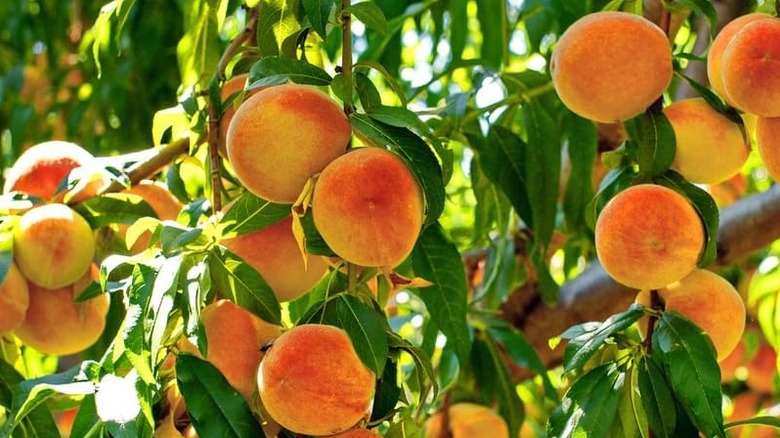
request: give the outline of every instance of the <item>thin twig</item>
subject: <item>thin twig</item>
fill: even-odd
[[[342,0],[341,4],[342,34],[343,38],[342,45],[342,60],[341,71],[347,82],[347,88],[349,91],[344,102],[344,112],[348,117],[355,112],[354,103],[352,98],[353,78],[352,40],[351,25],[351,14],[348,12],[344,13],[343,11],[350,7],[350,0]]]

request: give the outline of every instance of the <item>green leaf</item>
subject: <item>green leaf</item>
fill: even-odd
[[[561,150],[560,129],[547,112],[535,99],[523,106],[523,121],[527,131],[528,141],[526,149],[525,176],[526,188],[532,209],[534,238],[545,249],[549,243],[556,223],[558,191],[560,183]]]
[[[300,25],[297,20],[295,15],[296,5],[296,0],[261,0],[262,5],[259,5],[259,12],[257,26],[257,46],[262,56],[278,56],[282,53],[281,49],[282,45],[286,38],[300,30]],[[253,82],[249,79],[249,83]]]
[[[541,360],[533,346],[527,339],[523,333],[514,327],[503,322],[489,326],[488,331],[490,337],[500,342],[503,346],[503,348],[515,364],[522,366],[538,373],[542,380],[546,395],[552,400],[558,400],[558,395],[551,382],[547,373],[547,368]]]
[[[711,195],[704,190],[686,180],[680,175],[673,171],[668,171],[660,177],[655,179],[656,183],[667,187],[682,193],[689,199],[702,219],[706,236],[706,244],[697,265],[701,268],[707,267],[717,259],[717,236],[719,224],[719,211],[717,205]]]
[[[624,123],[630,139],[626,144],[626,149],[629,155],[637,162],[639,169],[639,177],[649,180],[663,174],[673,162],[676,150],[675,136],[671,124],[662,112],[651,109]]]
[[[433,391],[431,395],[434,399],[437,397],[438,389],[435,373],[430,358],[423,349],[415,346],[394,332],[391,331],[387,333],[389,347],[393,350],[399,350],[404,351],[410,355],[415,365],[415,373],[417,380],[418,388],[427,388],[431,387]],[[428,395],[428,390],[421,390],[419,394],[420,400],[420,404]]]
[[[334,77],[331,83],[331,89],[337,98],[344,102],[349,102],[353,100],[352,96],[354,91],[346,77],[343,73],[337,73]]]
[[[644,315],[644,308],[640,305],[636,304],[632,304],[628,310],[611,316],[602,323],[597,323],[589,326],[585,332],[571,339],[565,349],[563,362],[564,364],[564,371],[568,372],[584,365],[602,346],[607,339],[630,326]],[[568,331],[563,334],[566,335]]]
[[[518,436],[519,430],[525,414],[523,404],[519,397],[515,388],[515,382],[508,370],[503,356],[494,342],[487,336],[474,341],[475,351],[482,351],[481,356],[488,356],[476,359],[474,366],[484,365],[477,373],[478,379],[477,384],[482,388],[490,387],[498,401],[499,412],[507,423],[509,430],[509,436]]]
[[[368,112],[373,108],[377,106],[381,106],[382,104],[381,96],[376,87],[366,74],[359,72],[355,72],[354,77],[354,81],[363,110]]]
[[[97,414],[94,395],[87,395],[80,403],[71,431],[70,438],[91,438],[101,436],[102,430],[104,426]]]
[[[568,230],[575,230],[586,225],[585,218],[585,212],[587,204],[594,196],[592,179],[593,167],[597,156],[598,136],[593,122],[573,114],[568,114],[566,129],[565,131],[568,142],[567,152],[569,157],[570,171],[566,186],[563,203],[563,208]]]
[[[342,328],[348,333],[358,355],[366,366],[378,376],[382,375],[389,351],[387,339],[385,332],[385,318],[374,309],[365,304],[357,297],[346,293],[340,293],[328,300],[322,307],[303,322],[333,325]]]
[[[131,224],[144,217],[148,217],[157,218],[157,215],[150,205],[139,196],[132,194],[110,193],[88,199],[74,206],[73,209],[79,213],[90,225],[94,229],[118,223]]]
[[[673,3],[686,7],[703,16],[706,17],[709,25],[711,37],[715,35],[717,30],[717,11],[711,1],[707,0],[673,0]]]
[[[630,187],[636,176],[636,171],[630,166],[624,166],[610,170],[602,181],[600,189],[590,202],[586,208],[585,215],[585,220],[589,228],[594,229],[597,217],[600,212],[609,201],[618,193],[626,188]]]
[[[385,36],[389,35],[389,28],[388,23],[383,11],[375,3],[367,1],[354,4],[346,8],[342,12],[342,16],[349,14],[351,14],[365,25],[366,28],[374,30]]]
[[[450,24],[449,28],[450,34],[450,49],[453,62],[462,59],[462,55],[465,48],[468,34],[468,0],[450,0],[449,7]]]
[[[229,298],[237,304],[253,313],[268,322],[277,325],[281,324],[281,311],[278,300],[270,287],[258,272],[234,254],[222,247],[215,247],[209,252],[208,261],[213,283],[221,295]]]
[[[637,365],[639,371],[638,376],[638,383],[645,412],[647,416],[648,423],[655,436],[673,438],[676,425],[676,412],[674,406],[674,400],[662,369],[653,357],[641,356]]]
[[[477,0],[477,18],[479,22],[482,36],[482,44],[480,50],[480,56],[483,60],[485,65],[491,68],[498,69],[502,63],[508,56],[508,23],[506,6],[506,2],[502,0]]]
[[[391,415],[395,409],[401,396],[401,388],[398,383],[398,365],[397,361],[388,356],[384,368],[383,373],[377,385],[372,405],[372,409],[370,421],[375,422],[383,419]]]
[[[635,409],[638,405],[641,411],[641,402],[636,404],[635,399],[641,398],[635,389],[636,385],[636,367],[632,367],[627,371],[626,380],[620,392],[620,397],[618,405],[618,414],[613,425],[611,436],[627,438],[646,438],[647,430],[646,419],[643,423]]]
[[[332,80],[331,76],[326,72],[320,68],[307,62],[295,59],[276,57],[265,57],[257,61],[252,67],[248,75],[246,91],[260,87],[283,84],[290,81],[300,84],[306,84],[320,86],[329,86]]]
[[[439,224],[424,229],[412,252],[412,264],[415,275],[430,281],[434,285],[418,289],[418,294],[425,304],[432,319],[447,338],[447,343],[452,345],[462,365],[467,364],[470,350],[470,340],[468,326],[466,319],[467,309],[467,288],[464,268],[457,248],[446,236],[443,229]]]
[[[551,438],[577,437],[600,438],[606,437],[617,414],[619,400],[625,377],[625,373],[618,370],[616,364],[605,364],[590,371],[575,381],[566,393],[560,405],[553,411],[547,426],[547,436]]]
[[[141,264],[137,264],[133,266],[131,285],[127,295],[128,304],[123,327],[122,337],[128,359],[141,375],[155,380],[151,373],[151,358],[149,352],[149,340],[146,335],[148,312],[154,285],[158,273],[154,267]]]
[[[725,429],[729,429],[734,427],[743,426],[759,425],[770,426],[776,429],[780,429],[780,418],[776,416],[756,416],[751,418],[743,420],[731,422],[727,423],[724,427]]]
[[[721,407],[722,401],[720,369],[716,360],[716,352],[711,340],[702,330],[679,313],[667,310],[660,318],[653,336],[653,352],[660,355],[660,360],[664,365],[666,377],[676,398],[680,401],[695,426],[707,436],[725,437]]]
[[[403,158],[419,182],[425,195],[426,207],[425,225],[430,225],[436,223],[444,208],[445,192],[441,166],[431,148],[425,141],[408,129],[396,127],[374,120],[366,114],[356,114],[351,114],[351,122],[354,128],[369,142],[379,147],[388,148]]]
[[[188,354],[178,354],[176,364],[176,374],[179,387],[186,403],[187,410],[195,428],[201,436],[248,438],[265,437],[263,431],[242,396],[230,385],[222,374],[211,363]]]
[[[334,0],[302,0],[302,4],[305,12],[308,17],[313,29],[319,34],[322,39],[326,39],[327,35],[326,30],[326,26],[328,22],[330,14],[334,5]]]
[[[217,20],[218,10],[207,0],[190,0],[184,11],[185,34],[178,43],[176,50],[183,88],[195,85],[205,88],[210,80],[220,57],[219,30]]]
[[[240,235],[259,230],[278,222],[291,214],[291,206],[286,204],[278,204],[267,201],[249,192],[245,192],[229,205],[220,223],[227,225],[223,231],[223,235],[233,233]]]

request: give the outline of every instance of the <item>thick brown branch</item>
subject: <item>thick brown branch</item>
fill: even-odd
[[[548,347],[548,340],[558,335],[570,326],[584,322],[603,320],[610,315],[624,310],[633,302],[637,291],[621,285],[610,278],[596,261],[579,276],[561,287],[559,304],[552,309],[537,299],[529,299],[528,294],[537,294],[533,288],[524,288],[515,292],[504,305],[505,317],[523,331],[547,366],[551,367],[560,363],[563,351],[563,344],[552,350]],[[718,232],[718,254],[716,266],[723,266],[739,260],[764,247],[780,237],[780,186],[774,185],[768,191],[747,197],[722,210],[720,216],[720,226]],[[521,379],[532,375],[526,370],[516,370],[516,378]]]

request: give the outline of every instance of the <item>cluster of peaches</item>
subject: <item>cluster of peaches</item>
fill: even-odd
[[[76,353],[92,345],[103,331],[109,303],[105,294],[78,303],[76,299],[97,277],[97,269],[93,262],[96,245],[92,229],[85,219],[63,202],[64,196],[59,186],[73,169],[91,165],[96,158],[79,146],[71,143],[54,141],[36,145],[25,151],[8,171],[3,190],[6,195],[14,192],[23,193],[42,201],[19,216],[6,216],[4,227],[12,232],[13,258],[0,288],[0,336],[13,332],[22,342],[46,354],[63,355]]]
[[[598,258],[606,272],[618,282],[641,291],[635,300],[645,305],[651,305],[651,291],[656,291],[665,308],[682,313],[703,329],[713,341],[719,362],[728,356],[741,340],[745,325],[745,306],[738,292],[728,281],[709,271],[696,268],[706,241],[704,225],[696,209],[683,194],[663,186],[645,183],[630,187],[614,196],[599,214],[595,228],[595,242]],[[598,12],[586,16],[573,24],[561,37],[555,49],[550,67],[554,86],[564,104],[574,113],[597,122],[618,123],[639,115],[660,98],[671,80],[673,69],[669,38],[658,26],[643,17],[623,12]],[[759,115],[758,145],[764,142],[765,160],[769,168],[778,161],[769,141],[777,136],[771,133],[773,117],[780,114],[780,84],[769,82],[780,77],[777,61],[780,36],[780,21],[763,14],[752,14],[735,21],[719,33],[709,52],[708,66],[713,87],[726,100],[745,112]],[[676,135],[676,153],[671,167],[693,184],[716,184],[727,180],[739,173],[750,152],[750,142],[739,125],[712,108],[703,98],[678,100],[662,110]],[[773,103],[778,109],[769,109]]]

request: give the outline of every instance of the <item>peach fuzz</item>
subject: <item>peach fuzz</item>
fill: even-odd
[[[222,299],[208,305],[201,311],[201,320],[205,331],[208,344],[206,359],[214,365],[225,377],[231,385],[247,400],[251,400],[256,387],[256,378],[259,365],[264,355],[261,348],[265,343],[281,335],[281,327],[265,322],[253,314],[228,300]]]
[[[376,147],[366,147],[353,150],[332,162],[321,174],[315,186],[312,201],[313,220],[322,237],[334,252],[348,262],[367,267],[397,266],[410,254],[422,227],[424,211],[424,199],[418,182],[403,160],[392,152]]]
[[[554,86],[563,103],[573,112],[583,117],[599,122],[610,123],[629,119],[641,113],[662,95],[672,78],[672,53],[670,44],[664,32],[652,22],[640,16],[623,12],[596,12],[579,19],[564,32],[553,52],[550,69]]]
[[[16,265],[12,261],[0,288],[0,336],[3,336],[15,329],[24,321],[29,302],[29,289],[26,280]]]
[[[766,169],[769,174],[776,182],[780,182],[780,117],[774,118],[767,118],[759,117],[756,123],[756,140],[758,151]]]
[[[312,324],[294,327],[277,338],[267,352],[260,366],[257,376],[260,399],[270,416],[286,429],[303,435],[328,435],[343,432],[353,427],[368,413],[375,390],[375,375],[359,358],[346,331],[333,326]]]
[[[13,332],[23,343],[42,353],[53,355],[66,355],[78,353],[96,342],[105,328],[105,319],[109,306],[109,298],[106,293],[79,304],[74,301],[98,275],[98,268],[94,265],[91,270],[75,283],[61,288],[51,290],[29,283],[30,302],[24,322]]]
[[[449,430],[452,438],[509,438],[508,427],[504,419],[491,409],[485,406],[471,403],[456,403],[448,407]],[[445,414],[441,411],[429,418],[425,425],[425,438],[438,438],[442,436],[442,425]]]
[[[347,431],[339,434],[333,435],[328,436],[328,438],[382,438],[382,436],[375,432],[371,430],[365,429],[351,429]]]
[[[330,162],[344,153],[351,138],[351,127],[341,108],[329,96],[313,86],[293,84],[284,84],[263,89],[246,100],[238,109],[229,125],[226,138],[228,157],[238,179],[249,191],[262,198],[276,203],[293,203],[298,197],[308,179],[321,171]]]
[[[780,117],[780,20],[770,17],[755,20],[744,25],[732,38],[722,55],[722,74],[723,86],[731,102],[740,110],[764,117]]]
[[[224,246],[244,260],[248,264],[259,272],[273,291],[280,302],[290,301],[300,296],[312,288],[326,274],[328,267],[328,262],[323,257],[306,255],[306,266],[304,260],[292,231],[292,215],[263,229],[221,241]]]
[[[750,150],[749,143],[743,135],[738,125],[716,111],[702,98],[691,98],[674,102],[663,110],[664,114],[672,125],[676,140],[676,153],[672,167],[685,177],[688,181],[698,184],[716,184],[727,180],[737,174],[747,160]]]
[[[771,18],[770,15],[762,13],[751,13],[736,18],[724,26],[718,33],[710,46],[707,57],[707,73],[710,85],[717,94],[725,100],[729,105],[734,106],[733,102],[731,102],[724,88],[722,77],[723,63],[723,54],[726,48],[736,33],[742,29],[745,25],[759,19]]]
[[[641,184],[629,188],[619,193],[607,203],[597,218],[595,229],[595,245],[598,257],[605,271],[618,282],[635,289],[658,289],[683,278],[694,270],[705,242],[704,228],[698,213],[685,197],[668,188],[651,184]]]
[[[23,275],[31,282],[45,288],[54,289],[62,288],[75,282],[89,270],[95,251],[95,241],[91,228],[85,219],[65,204],[48,204],[27,211],[20,219],[14,230],[14,259]]]
[[[746,311],[740,295],[730,283],[718,275],[708,270],[698,269],[683,279],[657,291],[666,311],[675,311],[684,315],[708,334],[716,349],[718,361],[724,360],[738,345],[744,332]],[[643,290],[637,296],[635,301],[646,306],[650,306],[650,291]]]
[[[32,146],[21,155],[7,173],[3,189],[4,193],[16,191],[39,197],[45,200],[50,200],[55,194],[59,186],[72,170],[78,167],[95,165],[95,157],[80,146],[73,143],[62,141],[48,141]]]

